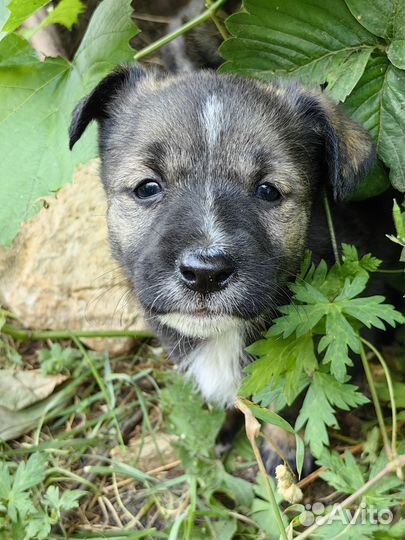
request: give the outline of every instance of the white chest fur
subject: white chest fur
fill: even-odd
[[[240,327],[236,326],[223,333],[208,338],[189,355],[186,361],[186,374],[191,377],[206,400],[219,406],[231,406],[235,401],[240,385],[242,376],[241,369],[244,343],[243,334]]]

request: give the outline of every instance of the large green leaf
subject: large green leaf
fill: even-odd
[[[378,154],[390,170],[390,178],[393,186],[405,192],[405,71],[399,70],[389,62],[386,56],[378,55],[371,58],[366,70],[352,93],[347,99],[345,103],[350,113],[370,131],[377,143]]]
[[[405,69],[405,2],[402,0],[374,0],[371,2],[368,0],[345,0],[347,5],[352,13],[363,26],[372,33],[385,39],[389,44],[387,51],[388,58],[398,68]]]
[[[137,32],[131,20],[130,0],[104,0],[94,13],[86,33],[74,59],[71,63],[62,58],[49,58],[41,62],[25,40],[12,34],[6,37],[0,44],[0,153],[2,157],[2,180],[0,184],[0,243],[9,244],[18,232],[20,223],[32,215],[40,206],[38,198],[51,194],[71,179],[75,165],[87,161],[96,154],[95,130],[91,128],[77,145],[73,154],[68,151],[68,129],[72,110],[82,96],[89,92],[102,77],[112,70],[116,64],[130,60],[133,56],[128,41]]]
[[[322,84],[327,83],[331,94],[335,99],[343,101],[354,87],[364,71],[368,59],[378,42],[377,38],[360,25],[352,15],[343,0],[286,0],[282,2],[275,0],[245,0],[244,5],[246,11],[231,16],[227,22],[228,27],[234,37],[226,41],[221,48],[221,53],[227,61],[222,67],[222,71],[239,73],[269,80],[275,76],[292,76],[306,82]]]

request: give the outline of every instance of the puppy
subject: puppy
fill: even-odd
[[[244,350],[270,325],[279,304],[288,302],[287,285],[297,273],[306,247],[310,247],[316,259],[330,259],[330,242],[322,205],[322,194],[326,190],[335,201],[342,201],[353,193],[374,162],[374,148],[369,134],[320,92],[307,90],[293,83],[266,83],[205,71],[175,76],[128,66],[119,69],[104,79],[75,109],[70,129],[70,148],[74,146],[90,122],[98,121],[102,179],[108,201],[108,226],[113,254],[126,271],[148,319],[168,353],[195,382],[205,399],[220,406],[232,407],[241,382],[243,366],[250,360]],[[362,235],[359,226],[347,221],[344,207],[337,206],[334,216],[343,215],[341,231],[350,228],[351,238]]]

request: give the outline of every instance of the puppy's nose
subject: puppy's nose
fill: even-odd
[[[230,278],[235,271],[235,266],[231,258],[221,251],[215,248],[207,248],[194,251],[186,254],[180,262],[179,267],[181,279],[187,287],[202,294],[212,293],[223,289],[227,286]]]

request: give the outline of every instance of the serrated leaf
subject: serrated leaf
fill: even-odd
[[[327,431],[327,427],[337,427],[337,421],[333,409],[328,401],[324,391],[315,380],[313,381],[307,392],[295,425],[295,430],[299,432],[305,425],[305,435],[304,440],[310,447],[312,453],[316,456],[320,455],[324,446],[328,445],[329,439]]]
[[[359,24],[351,14],[343,0],[305,0],[298,3],[294,0],[286,0],[281,3],[274,0],[247,0],[243,3],[245,11],[231,16],[227,21],[227,25],[234,38],[229,39],[222,45],[220,52],[227,61],[221,68],[222,71],[231,71],[266,79],[270,79],[276,76],[299,78],[305,82],[320,84],[329,83],[335,99],[343,100],[361,77],[369,55],[377,43],[376,38]]]
[[[360,274],[355,276],[353,280],[346,279],[342,290],[339,295],[335,298],[335,302],[339,302],[343,300],[348,300],[353,298],[358,295],[365,290],[368,280],[368,276],[366,275]]]
[[[10,10],[11,14],[4,28],[4,32],[10,33],[16,29],[32,15],[39,9],[44,6],[50,2],[50,0],[11,0],[8,6],[9,11]]]
[[[359,466],[350,452],[346,450],[344,454],[344,459],[334,452],[330,454],[325,450],[317,461],[318,464],[323,466],[329,469],[325,472],[321,472],[321,477],[338,491],[348,494],[353,493],[364,485],[365,479]]]
[[[47,17],[41,21],[41,23],[35,28],[35,32],[52,24],[59,24],[64,26],[69,29],[77,22],[79,15],[83,12],[85,8],[81,0],[61,0],[49,13]]]
[[[278,309],[284,316],[274,320],[272,325],[267,335],[272,336],[282,335],[284,339],[295,333],[296,337],[302,336],[313,329],[327,312],[329,308],[329,304],[299,305],[293,305],[284,306]]]
[[[45,477],[45,466],[47,462],[47,458],[41,454],[37,453],[30,456],[30,458],[25,462],[20,463],[15,474],[13,482],[13,491],[16,493],[20,493],[29,489],[37,485],[43,481]]]
[[[356,386],[351,384],[343,384],[327,373],[317,372],[316,377],[317,380],[322,387],[327,388],[327,397],[329,402],[333,405],[343,410],[349,410],[350,408],[354,408],[369,402],[368,398],[361,394]]]
[[[51,530],[51,523],[50,519],[47,514],[38,512],[36,515],[30,517],[25,529],[26,534],[25,539],[35,538],[35,540],[43,540],[49,538],[49,534]]]
[[[405,3],[401,0],[374,0],[370,2],[366,0],[346,0],[346,3],[352,13],[362,26],[374,34],[383,38],[390,44],[387,50],[388,57],[395,66],[401,69],[405,69]]]
[[[405,72],[394,67],[385,56],[381,55],[371,57],[366,70],[351,94],[346,100],[345,105],[351,114],[371,132],[377,144],[378,155],[390,170],[390,178],[392,185],[401,191],[405,191],[405,116],[403,112],[405,108],[405,94],[402,90],[405,86]]]
[[[332,374],[338,381],[342,382],[346,379],[347,367],[354,364],[348,354],[349,348],[355,352],[359,351],[359,338],[353,328],[339,310],[335,308],[328,313],[326,320],[326,335],[321,338],[318,347],[319,352],[326,350],[323,362],[326,364],[330,363],[330,369]]]
[[[317,361],[314,350],[313,340],[311,335],[305,335],[299,338],[288,338],[286,339],[270,337],[255,343],[246,349],[249,353],[260,357],[257,361],[248,365],[245,369],[246,376],[244,380],[239,394],[246,397],[261,392],[272,380],[272,386],[278,385],[280,380],[284,373],[287,373],[284,386],[285,396],[288,402],[294,398],[299,391],[299,387],[302,382],[301,371],[311,374],[317,366]]]
[[[305,426],[305,442],[310,446],[312,453],[316,456],[320,456],[324,447],[328,445],[329,439],[327,431],[328,427],[338,427],[335,412],[332,406],[338,407],[344,410],[349,410],[349,408],[360,405],[368,401],[353,385],[340,383],[331,376],[320,372],[316,372],[306,395],[295,425],[295,430],[298,431]]]
[[[355,298],[348,301],[341,302],[342,309],[344,313],[357,319],[368,328],[374,327],[384,330],[385,328],[384,322],[388,323],[391,326],[395,327],[397,323],[403,323],[405,319],[403,315],[395,309],[392,305],[384,303],[385,299],[383,296],[370,296],[372,297],[360,298]]]
[[[65,490],[62,495],[60,495],[58,486],[49,486],[46,492],[45,496],[45,500],[49,505],[52,508],[58,511],[66,511],[77,507],[79,499],[87,493],[82,490]]]
[[[108,73],[119,63],[131,60],[132,56],[129,41],[137,32],[131,18],[132,12],[129,0],[104,0],[95,11],[79,48],[72,62],[59,58],[48,58],[42,63],[26,41],[14,35],[7,36],[0,44],[0,152],[2,156],[2,172],[4,180],[0,186],[0,243],[9,244],[17,233],[20,223],[35,213],[41,206],[38,198],[52,194],[71,179],[75,165],[87,161],[96,154],[95,128],[90,129],[79,142],[73,153],[68,150],[68,128],[72,110],[82,96],[89,92],[102,77]]]

